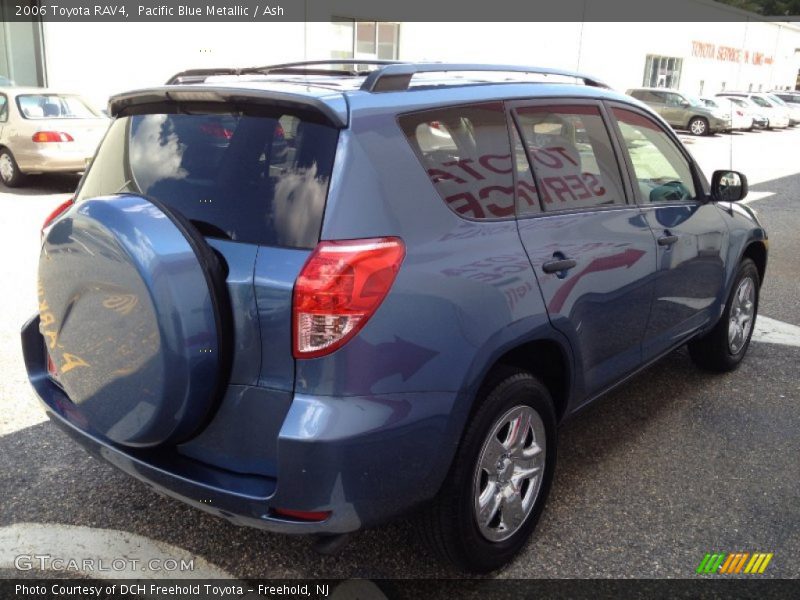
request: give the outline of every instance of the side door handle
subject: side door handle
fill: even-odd
[[[663,236],[659,237],[657,241],[659,246],[670,246],[674,244],[679,240],[679,236],[671,234],[667,233]]]
[[[561,259],[549,261],[542,265],[542,270],[546,273],[550,274],[555,273],[564,272],[575,267],[578,262],[574,259],[570,259],[565,258]]]

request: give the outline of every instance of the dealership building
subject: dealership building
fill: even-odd
[[[586,8],[603,5],[576,0],[562,0],[576,5],[575,20],[568,22],[537,22],[495,23],[473,22],[375,22],[376,15],[354,14],[345,7],[305,22],[136,22],[102,23],[70,22],[0,23],[0,75],[23,85],[45,85],[59,90],[79,92],[101,107],[111,94],[129,89],[163,84],[173,73],[190,68],[265,65],[291,61],[334,58],[387,59],[518,64],[561,68],[589,73],[620,90],[638,86],[673,87],[693,95],[711,95],[724,90],[796,89],[800,67],[800,24],[773,22],[706,0],[682,0],[702,7],[704,22],[602,22]]]

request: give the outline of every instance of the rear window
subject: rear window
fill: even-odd
[[[193,114],[148,114],[123,117],[114,121],[78,192],[77,200],[118,193],[132,193],[154,198],[187,217],[203,235],[247,243],[312,249],[318,241],[338,135],[335,128],[287,112],[268,116],[236,113]]]
[[[72,95],[46,94],[25,94],[17,96],[16,101],[21,115],[26,119],[64,119],[99,118],[99,114],[91,108],[80,97]]]

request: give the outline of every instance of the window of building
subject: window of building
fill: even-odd
[[[383,60],[393,60],[398,59],[400,23],[392,23],[369,21],[357,21],[352,19],[336,18],[331,23],[332,28],[331,43],[331,57],[339,59],[348,59],[352,58],[370,60],[378,59]]]
[[[458,214],[471,219],[493,219],[514,217],[513,169],[506,117],[502,102],[489,103],[430,110],[401,116],[399,122],[409,142],[419,158],[432,183],[448,207]]]
[[[13,7],[10,3],[0,2],[0,86],[22,86],[41,87],[46,84],[43,39],[43,26],[40,17],[29,17],[28,22],[18,21],[13,21]]]
[[[680,84],[680,80],[682,65],[682,58],[653,55],[647,55],[643,81],[643,86],[652,87],[678,88]]]

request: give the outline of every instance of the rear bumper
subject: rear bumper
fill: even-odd
[[[714,117],[708,118],[709,124],[709,128],[712,132],[725,131],[730,130],[732,126],[730,119],[723,119]]]
[[[446,393],[424,394],[420,393],[340,398],[295,396],[278,434],[276,476],[236,472],[189,457],[173,447],[142,450],[118,446],[92,430],[62,389],[47,376],[42,341],[36,316],[22,330],[23,351],[29,378],[51,420],[90,452],[163,494],[240,525],[291,534],[327,534],[346,533],[387,520],[434,496],[443,480],[456,447],[457,433],[449,416],[457,395]],[[331,511],[327,520],[311,522],[290,519],[274,514],[274,507],[305,511]]]
[[[93,150],[71,148],[69,143],[35,143],[31,142],[28,147],[14,152],[14,156],[20,170],[25,173],[43,173],[76,172],[84,171],[93,154]]]

